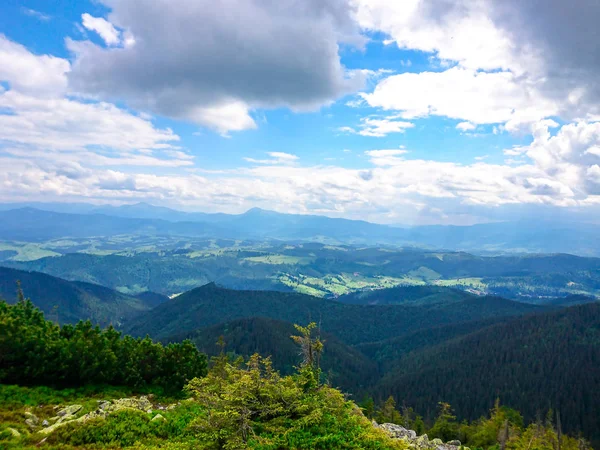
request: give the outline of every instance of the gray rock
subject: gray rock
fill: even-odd
[[[74,415],[82,409],[84,407],[81,405],[70,405],[58,411],[57,414],[59,417],[66,416],[70,416]]]
[[[164,422],[168,420],[165,417],[160,414],[156,414],[151,420],[153,422],[157,421],[161,421]]]
[[[24,415],[27,420],[34,425],[38,425],[39,423],[39,419],[37,416],[30,412],[25,412]]]
[[[110,408],[111,402],[107,400],[97,400],[98,405],[99,409],[103,409],[102,410]]]
[[[460,440],[452,440],[448,442],[447,441],[447,445],[455,446],[460,447],[462,445]]]
[[[94,411],[87,413],[76,419],[75,414],[81,410],[82,405],[71,405],[57,412],[57,417],[49,420],[55,423],[40,430],[40,433],[49,434],[66,423],[76,422],[77,423],[84,423],[91,419],[100,418],[105,418],[111,413],[125,409],[131,409],[140,410],[145,412],[152,413],[152,404],[145,395],[138,398],[128,398],[116,399],[112,401],[102,400],[98,401],[98,408]]]
[[[42,426],[46,427],[46,426],[50,425],[49,424],[48,420],[43,420],[42,422]]]
[[[380,428],[386,431],[391,437],[401,439],[412,440],[416,439],[417,435],[414,430],[409,430],[399,425],[390,423],[386,423],[379,425],[379,429]]]

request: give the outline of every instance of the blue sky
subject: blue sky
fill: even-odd
[[[546,214],[596,220],[600,198],[600,130],[594,66],[571,55],[574,47],[589,39],[589,52],[598,52],[584,28],[563,35],[559,46],[552,31],[561,17],[549,10],[533,12],[515,0],[506,1],[515,21],[508,21],[495,2],[412,0],[397,3],[378,0],[308,0],[304,3],[225,0],[219,2],[148,0],[59,1],[7,0],[0,5],[0,158],[4,173],[0,179],[0,201],[82,201],[119,204],[143,201],[191,210],[239,212],[255,206],[286,212],[321,214],[391,223],[434,223],[465,224]],[[579,0],[574,7],[583,20],[599,16],[599,8]],[[521,27],[537,13],[532,30]]]

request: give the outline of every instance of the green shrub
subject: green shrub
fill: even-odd
[[[51,434],[48,441],[52,443],[64,443],[76,446],[85,446],[91,444],[102,444],[117,445],[121,447],[130,446],[138,441],[152,437],[156,437],[159,432],[160,424],[151,421],[146,413],[134,410],[122,410],[108,416],[105,420],[101,418],[91,420],[83,424],[71,423],[61,427]]]

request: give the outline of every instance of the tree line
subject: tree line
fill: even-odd
[[[58,325],[45,319],[43,314],[29,299],[25,299],[19,287],[17,304],[12,305],[0,300],[0,384],[43,385],[58,387],[78,387],[90,384],[106,384],[138,388],[157,385],[168,391],[180,391],[186,382],[197,376],[204,376],[207,371],[207,358],[189,341],[164,345],[155,343],[149,338],[135,338],[124,336],[111,326],[102,329],[88,321],[81,321],[75,325]]]

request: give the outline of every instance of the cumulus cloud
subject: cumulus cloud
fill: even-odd
[[[39,96],[59,95],[65,92],[67,88],[67,74],[70,70],[70,66],[67,60],[49,55],[34,55],[23,46],[8,39],[0,33],[0,81],[7,81],[11,88]]]
[[[190,156],[174,145],[180,139],[172,130],[155,128],[149,117],[140,117],[106,102],[84,102],[65,97],[66,85],[66,74],[69,70],[69,63],[65,60],[45,55],[34,55],[24,47],[0,36],[0,81],[8,82],[9,90],[0,89],[0,142],[0,152],[14,157],[50,161],[65,167],[72,163],[99,166],[121,165],[167,167],[187,166],[193,164]]]
[[[529,157],[548,177],[569,187],[579,198],[600,194],[600,181],[597,176],[600,162],[600,153],[598,149],[600,145],[600,122],[589,123],[585,122],[573,123],[562,126],[556,135],[552,136],[549,129],[557,127],[556,123],[552,121],[544,121],[534,126],[534,140],[530,145],[519,149],[521,153]]]
[[[113,46],[118,45],[121,41],[120,33],[110,22],[103,18],[91,16],[91,15],[85,12],[82,16],[82,24],[86,29],[94,31],[101,37],[108,46]]]
[[[387,33],[390,37],[388,43],[395,42],[400,48],[418,50],[434,54],[440,61],[453,61],[464,68],[476,70],[515,69],[521,74],[525,69],[520,61],[516,58],[510,32],[495,24],[490,15],[488,1],[454,0],[407,0],[395,2],[384,0],[355,0],[357,19],[364,28]],[[531,61],[535,55],[530,53],[528,57]]]
[[[554,102],[541,95],[536,89],[535,85],[529,86],[510,72],[483,72],[455,67],[442,72],[405,73],[391,76],[380,82],[372,92],[361,95],[370,106],[389,110],[400,111],[400,116],[406,119],[436,115],[467,121],[473,124],[505,124],[506,129],[515,130],[523,125],[538,121],[542,118],[558,114],[559,108]]]
[[[600,62],[600,48],[595,44],[597,40],[595,23],[600,19],[600,3],[586,0],[577,0],[566,3],[561,0],[544,1],[444,0],[408,0],[400,2],[391,2],[384,0],[353,0],[356,6],[356,17],[363,28],[388,34],[387,42],[394,42],[401,48],[428,52],[447,71],[436,75],[425,72],[407,77],[392,76],[393,81],[382,80],[380,92],[382,97],[389,95],[393,98],[388,101],[371,97],[371,104],[421,115],[437,114],[477,123],[508,123],[508,130],[513,131],[523,123],[532,123],[544,117],[560,116],[567,120],[582,118],[590,119],[600,111],[600,87],[596,80]],[[473,120],[479,108],[472,100],[473,92],[489,84],[492,90],[479,98],[490,113],[480,121]],[[465,105],[460,108],[450,109],[439,106],[456,97],[466,97]],[[412,88],[429,99],[418,101],[411,108],[414,99],[410,94]],[[426,85],[433,88],[436,98],[430,98],[422,88]],[[457,78],[456,90],[446,83],[452,78]],[[434,82],[442,82],[442,88],[438,89]],[[565,26],[565,20],[578,26]],[[408,94],[408,99],[402,100]]]
[[[294,110],[313,110],[362,87],[368,75],[360,71],[348,71],[340,62],[338,47],[342,43],[361,46],[364,41],[347,0],[322,0],[270,2],[255,0],[228,0],[217,7],[210,0],[102,0],[111,10],[109,22],[131,34],[136,45],[109,49],[97,46],[88,41],[68,41],[74,60],[70,81],[76,90],[111,100],[123,100],[133,107],[191,121],[217,130],[222,133],[256,127],[247,112],[256,108],[288,107]]]

